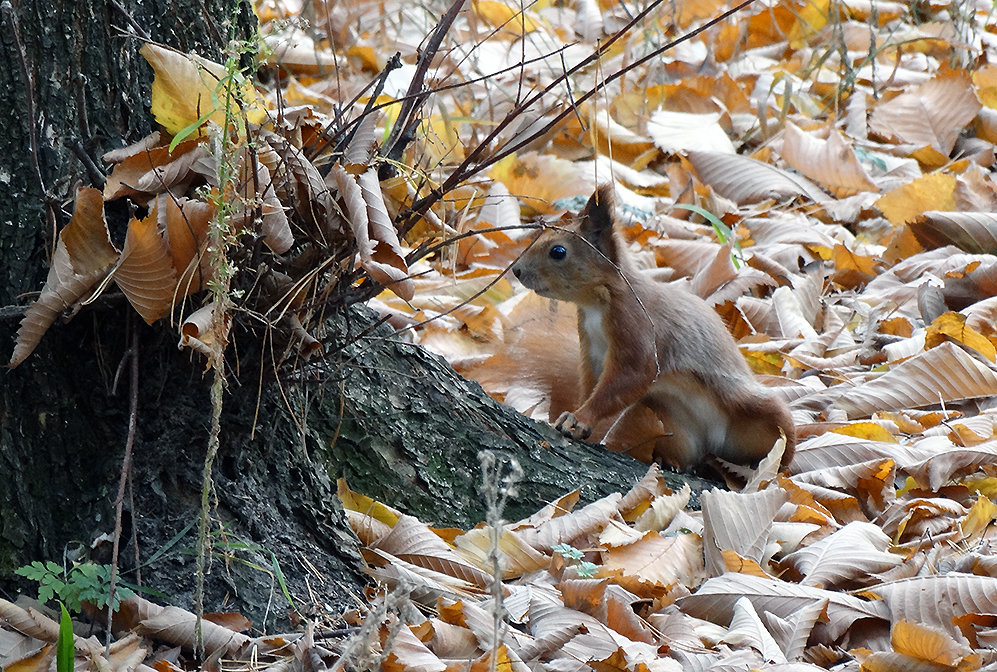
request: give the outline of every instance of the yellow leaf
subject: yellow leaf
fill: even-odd
[[[917,161],[925,170],[934,170],[942,167],[949,163],[950,159],[947,155],[943,154],[931,145],[926,145],[912,152],[909,156]]]
[[[975,491],[988,498],[993,499],[997,499],[997,477],[985,477],[969,478],[962,481],[963,485],[971,490]]]
[[[731,550],[722,550],[722,556],[725,570],[729,572],[733,572],[760,577],[768,577],[768,575],[755,560],[743,557]]]
[[[750,367],[756,374],[767,375],[780,375],[783,364],[783,358],[781,354],[777,352],[765,352],[754,350],[749,350],[742,353]]]
[[[889,192],[878,199],[875,203],[891,223],[899,225],[913,221],[924,212],[931,210],[952,211],[956,209],[954,195],[956,184],[956,176],[934,173],[920,177]]]
[[[518,33],[524,32],[529,33],[538,29],[538,23],[533,17],[531,12],[523,12],[518,5],[510,5],[498,0],[475,0],[473,4],[474,10],[478,16],[491,26],[495,28],[500,28]]]
[[[828,23],[830,4],[830,0],[809,0],[797,15],[797,20],[789,36],[790,45],[797,50],[806,46],[809,40],[822,28]]]
[[[877,258],[858,254],[839,243],[833,247],[833,261],[835,270],[832,278],[838,283],[847,287],[854,287],[869,281],[878,275],[879,260]]]
[[[151,110],[157,121],[170,133],[175,135],[205,117],[223,127],[226,123],[225,81],[228,75],[223,66],[195,55],[189,55],[147,43],[139,50],[156,72],[153,83]],[[252,123],[261,123],[266,117],[266,104],[251,82],[236,73],[237,96],[242,102],[243,109],[240,113],[235,101],[229,102],[232,106],[231,115],[241,120],[243,111],[247,120]]]
[[[871,440],[896,443],[896,438],[880,425],[874,422],[855,422],[844,426],[833,429],[831,431],[838,434]]]
[[[950,438],[958,445],[966,447],[978,445],[990,439],[993,433],[984,437],[975,432],[964,424],[954,422],[951,426],[951,430]]]
[[[978,332],[966,325],[966,317],[960,313],[948,312],[935,319],[928,329],[925,338],[925,349],[930,349],[950,339],[965,345],[977,351],[993,363],[997,358],[997,351],[991,341]]]
[[[981,495],[977,499],[964,518],[961,523],[961,529],[964,536],[969,537],[980,533],[986,529],[995,520],[997,520],[997,505],[988,498]]]
[[[976,88],[976,92],[982,104],[990,108],[997,108],[997,66],[991,64],[983,67],[975,71],[971,77]]]
[[[575,197],[591,191],[591,184],[576,163],[552,156],[531,152],[520,155],[511,155],[495,163],[488,171],[488,176],[494,180],[502,182],[512,195],[522,195],[521,202],[525,214],[529,216],[537,213],[550,214],[556,211],[553,203],[559,199]]]
[[[373,518],[385,524],[393,527],[398,521],[400,517],[399,512],[371,498],[353,491],[348,486],[345,479],[341,478],[337,480],[337,494],[346,510],[354,511]]]
[[[900,619],[894,626],[891,635],[891,643],[895,651],[919,660],[928,661],[940,665],[955,667],[965,654],[971,653],[968,649],[963,653],[963,647],[946,633],[938,629]]]
[[[347,48],[347,54],[352,60],[356,60],[364,71],[371,72],[379,72],[383,67],[382,59],[378,58],[376,50],[372,46],[354,45]]]

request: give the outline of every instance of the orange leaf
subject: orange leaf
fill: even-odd
[[[125,195],[164,191],[181,179],[185,179],[190,170],[190,162],[185,162],[182,172],[177,165],[170,170],[169,166],[200,146],[203,138],[195,138],[178,143],[171,154],[167,145],[151,148],[140,146],[138,150],[127,156],[112,153],[108,153],[104,158],[109,161],[113,159],[118,161],[105,183],[103,192],[105,200],[110,201]]]
[[[151,324],[168,312],[172,306],[177,285],[177,275],[166,243],[158,232],[158,215],[154,209],[142,220],[133,218],[129,223],[120,263],[114,274],[115,281],[135,309],[147,323]]]

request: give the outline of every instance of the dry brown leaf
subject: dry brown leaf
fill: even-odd
[[[46,331],[61,313],[76,306],[111,270],[120,255],[109,239],[103,211],[103,200],[99,190],[83,187],[78,190],[72,219],[60,233],[45,284],[38,298],[27,309],[19,327],[15,347],[8,365],[14,368],[31,354]]]
[[[271,34],[264,37],[264,41],[267,46],[267,63],[279,65],[296,74],[313,75],[319,75],[330,72],[336,65],[335,55],[327,49],[318,48],[315,43],[309,36],[299,29],[295,29],[278,35]]]
[[[754,649],[760,653],[767,662],[778,664],[788,662],[784,652],[760,619],[751,602],[746,596],[735,602],[733,617],[728,631],[722,641],[728,644],[736,646],[746,646]]]
[[[113,278],[132,306],[150,325],[168,312],[174,304],[177,285],[177,276],[169,249],[159,231],[157,211],[153,210],[142,220],[133,218],[129,223],[119,265],[115,270]]]
[[[199,138],[188,139],[178,144],[171,153],[167,145],[161,146],[149,147],[154,137],[157,141],[159,137],[158,132],[130,148],[126,148],[119,153],[110,153],[104,156],[105,161],[116,163],[104,186],[103,192],[105,200],[113,200],[122,196],[141,193],[146,189],[156,193],[164,192],[179,180],[186,179],[194,163],[207,153],[202,147],[203,139]],[[168,167],[192,153],[183,164],[182,169]],[[194,153],[199,147],[201,151]],[[139,188],[140,182],[144,188]]]
[[[842,198],[864,191],[879,191],[859,160],[853,148],[837,130],[830,129],[827,139],[817,137],[812,133],[805,132],[789,121],[784,131],[781,153],[786,162],[801,173],[827,188],[837,197]]]
[[[870,523],[854,521],[826,537],[785,557],[783,562],[797,570],[804,577],[800,584],[822,588],[838,587],[842,584],[865,579],[870,575],[885,571],[902,563],[903,559],[900,555],[892,554],[887,551],[891,544],[890,538],[877,526]]]
[[[729,573],[706,581],[695,594],[678,600],[678,607],[687,614],[721,624],[727,624],[732,620],[735,603],[743,596],[751,600],[756,612],[770,612],[786,620],[796,611],[826,600],[829,621],[825,626],[831,639],[837,639],[856,621],[862,619],[888,619],[890,612],[882,602],[870,602],[842,593],[798,585],[776,579]]]
[[[973,614],[997,614],[997,577],[951,573],[942,575],[916,577],[878,585],[866,589],[866,593],[881,599],[884,606],[888,608],[891,620],[896,623],[905,620],[941,630],[961,640],[963,635],[957,625],[965,616]]]
[[[788,499],[787,493],[779,489],[771,488],[764,491],[746,494],[716,490],[701,493],[703,512],[704,531],[703,540],[707,570],[712,577],[723,573],[725,565],[722,552],[729,550],[735,551],[739,556],[764,564],[773,550],[769,547],[771,523],[777,511]]]
[[[550,563],[550,557],[529,546],[519,535],[504,529],[498,539],[497,549],[499,556],[503,579],[513,578],[548,567]],[[492,563],[491,556],[495,547],[492,535],[492,527],[483,526],[467,532],[454,540],[457,553],[462,557],[480,568],[490,570]]]
[[[961,473],[971,472],[982,466],[997,463],[997,441],[988,441],[971,446],[956,445],[942,437],[932,437],[918,442],[924,445],[924,451],[931,450],[932,454],[921,462],[911,466],[906,470],[921,482],[927,482],[932,489],[937,490]]]
[[[583,612],[567,608],[552,595],[548,596],[534,591],[534,598],[530,604],[530,620],[531,632],[534,636],[547,638],[560,637],[560,633],[577,633],[564,643],[560,651],[560,656],[567,656],[581,662],[605,659],[617,651],[621,641],[626,641],[625,636],[613,632],[605,624]],[[637,648],[637,642],[628,642],[632,647]]]
[[[954,212],[928,211],[909,223],[910,229],[919,242],[926,248],[930,249],[952,245],[969,253],[984,254],[997,254],[997,215],[989,212]]]
[[[846,412],[850,418],[867,416],[876,411],[915,408],[964,399],[997,395],[997,372],[952,343],[945,342],[905,362],[876,378],[846,390],[838,390],[841,394],[834,400],[834,406]]]
[[[161,132],[157,130],[137,141],[124,147],[109,151],[102,155],[102,160],[106,163],[110,163],[115,164],[123,162],[127,158],[140,153],[144,153],[162,145],[163,144]]]
[[[406,562],[457,578],[483,589],[491,585],[492,581],[491,575],[469,564],[425,524],[411,516],[403,515],[391,529],[387,535],[379,539],[370,547],[390,554]]]
[[[609,549],[603,552],[602,565],[607,571],[620,571],[622,576],[631,576],[641,581],[664,587],[676,582],[691,588],[699,584],[705,577],[702,540],[699,535],[680,533],[665,537],[654,531],[648,531],[635,543]]]
[[[407,562],[378,549],[364,549],[363,556],[367,563],[370,574],[379,581],[383,581],[391,590],[402,584],[410,591],[409,598],[416,603],[429,606],[442,597],[472,599],[480,599],[480,589],[471,583],[455,577]]]
[[[735,149],[728,135],[719,122],[721,117],[721,113],[692,113],[664,110],[654,111],[647,123],[647,133],[654,141],[656,146],[666,152],[675,154],[690,150],[703,150],[734,155]]]
[[[153,637],[160,641],[190,649],[194,649],[198,619],[196,615],[180,607],[168,606],[153,611],[136,624],[134,631],[142,636]],[[232,656],[250,641],[250,637],[202,619],[200,625],[204,649],[209,652],[221,650]],[[135,601],[142,598],[128,598]]]
[[[168,194],[164,194],[157,197],[150,209],[158,215],[159,231],[163,234],[171,256],[174,269],[178,275],[177,298],[189,295],[207,287],[207,283],[214,277],[206,252],[208,230],[210,222],[214,214],[214,207],[202,201],[189,199],[183,197],[175,198]]]
[[[330,173],[338,188],[340,197],[344,200],[350,226],[357,244],[361,266],[376,280],[405,300],[412,299],[414,285],[408,275],[407,265],[404,260],[396,234],[385,209],[375,171],[368,171],[356,179],[339,164],[335,164]]]
[[[416,670],[424,670],[428,672],[442,672],[447,669],[447,665],[421,641],[413,633],[409,626],[403,625],[393,631],[390,652],[383,664],[383,669],[387,672],[406,672]]]
[[[638,531],[646,531],[653,530],[660,531],[669,526],[676,514],[687,506],[691,495],[691,488],[685,483],[680,491],[669,495],[659,494],[655,496],[649,507],[640,514],[633,522],[634,529]],[[627,510],[623,507],[627,502],[626,495],[621,503],[621,510]],[[652,468],[657,467],[655,463]],[[631,493],[635,492],[632,488]]]
[[[301,218],[312,226],[311,235],[330,246],[339,241],[343,232],[342,221],[324,178],[299,148],[281,136],[271,133],[265,133],[264,138],[274,153],[260,152],[260,161],[266,165],[274,181],[274,187],[282,202],[293,206]]]
[[[243,147],[238,154],[235,173],[240,177],[229,185],[226,195],[233,207],[231,218],[232,224],[237,231],[247,228],[254,232],[258,230],[267,246],[275,253],[281,254],[289,250],[295,242],[284,207],[277,196],[272,177],[268,168],[255,153]],[[215,181],[208,181],[217,187]]]
[[[687,157],[700,180],[711,187],[719,194],[741,205],[757,203],[768,200],[781,201],[797,197],[804,197],[819,203],[828,200],[827,196],[803,177],[793,175],[769,164],[739,155],[705,151],[689,151]]]
[[[181,336],[178,347],[188,347],[208,357],[212,356],[216,342],[214,326],[214,304],[209,304],[198,309],[185,318],[180,329]],[[227,320],[232,319],[226,315]]]
[[[961,130],[974,118],[982,106],[977,97],[970,77],[964,71],[948,71],[912,88],[892,99],[881,103],[874,108],[869,120],[869,127],[874,133],[893,141],[931,147],[946,157],[950,154]]]
[[[414,285],[408,275],[408,266],[395,229],[386,208],[375,168],[370,168],[357,177],[367,208],[370,239],[376,242],[370,262],[375,264],[383,278],[382,283],[402,299],[411,300],[414,292]]]
[[[621,498],[620,493],[614,493],[588,505],[577,511],[573,511],[554,518],[533,528],[525,528],[516,531],[526,543],[537,550],[547,553],[556,545],[562,543],[571,543],[575,540],[600,531],[610,520],[619,518],[618,508]]]

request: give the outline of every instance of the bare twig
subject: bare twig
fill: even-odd
[[[129,424],[117,495],[115,502],[115,525],[109,586],[107,621],[107,637],[104,654],[109,658],[110,654],[112,616],[114,611],[120,541],[122,530],[123,505],[126,485],[131,469],[132,454],[137,424],[139,377],[139,329],[135,320],[131,320],[131,345],[125,356],[130,358],[131,369],[129,415]]]
[[[443,196],[462,182],[530,143],[548,132],[567,117],[576,113],[574,106],[562,110],[543,125],[512,144],[503,147],[486,158],[482,156],[495,139],[517,118],[529,108],[541,101],[544,96],[567,81],[570,76],[595,62],[618,40],[665,0],[654,0],[625,26],[598,46],[589,56],[557,77],[549,84],[519,104],[502,119],[483,141],[479,143],[451,173],[443,183],[413,203],[408,212],[400,214],[399,232],[403,235],[411,228],[424,211],[440,200]],[[734,7],[692,31],[686,33],[611,74],[574,100],[575,107],[591,98],[608,85],[629,72],[730,17],[753,4],[754,0],[745,0]]]
[[[415,71],[390,136],[385,144],[384,155],[390,159],[399,159],[405,146],[415,138],[415,128],[419,122],[416,113],[431,93],[424,85],[425,76],[433,59],[441,46],[444,38],[467,0],[455,0],[442,17],[430,36],[425,48],[420,52]]]

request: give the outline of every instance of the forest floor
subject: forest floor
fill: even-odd
[[[491,518],[472,530],[439,529],[340,485],[340,495],[377,584],[365,607],[336,621],[307,624],[298,635],[243,635],[235,618],[204,630],[210,661],[190,657],[195,616],[133,597],[125,602],[129,625],[109,656],[94,641],[77,639],[77,665],[124,666],[135,660],[163,672],[196,664],[234,669],[541,670],[997,670],[997,503],[997,188],[993,176],[997,138],[997,17],[992,3],[835,0],[750,1],[718,21],[730,4],[689,0],[654,3],[472,0],[464,6],[389,0],[332,4],[322,0],[257,0],[264,51],[247,123],[262,125],[257,163],[276,184],[256,184],[266,243],[276,254],[291,249],[301,235],[280,213],[319,210],[343,223],[308,235],[353,235],[362,271],[391,288],[370,300],[400,335],[440,354],[497,399],[546,421],[550,397],[569,395],[579,351],[572,308],[537,298],[508,272],[537,230],[581,209],[597,184],[613,184],[625,237],[640,263],[706,300],[723,318],[755,374],[790,405],[800,441],[790,467],[778,473],[778,450],[755,469],[726,472],[741,489],[702,492],[700,511],[688,509],[690,492],[666,489],[655,466],[632,489],[576,509],[577,492],[542,506],[528,520],[501,522],[501,500],[515,487],[515,464],[483,465],[483,495],[493,501]],[[11,671],[52,665],[58,625],[39,613],[3,602],[0,617],[34,640],[0,640]],[[178,181],[203,169],[198,142],[183,135],[207,122],[197,109],[169,118],[153,99],[153,113],[176,140],[151,167]],[[188,254],[173,246],[170,283],[122,290],[147,320],[168,312],[179,285],[201,272],[193,242]],[[84,196],[98,201],[134,195],[142,170],[123,153],[105,191]],[[292,331],[309,354],[321,348],[307,319],[293,315]],[[181,329],[190,347],[212,346],[192,315]],[[151,51],[160,82],[180,67]],[[210,214],[191,193],[176,212]],[[281,163],[294,164],[286,184],[276,185]],[[310,152],[330,139],[337,152]],[[119,256],[107,247],[100,269]],[[155,642],[178,648],[153,653]]]

